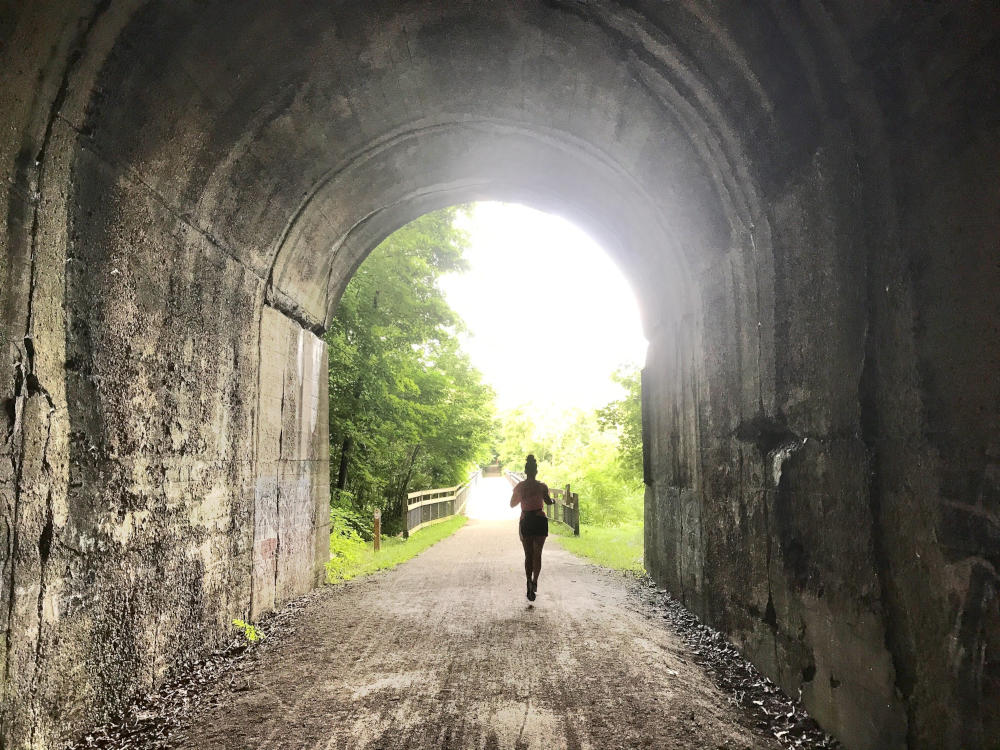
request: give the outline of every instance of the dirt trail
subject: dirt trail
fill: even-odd
[[[773,739],[760,735],[690,659],[676,636],[623,587],[622,576],[586,564],[551,541],[546,548],[537,600],[532,605],[524,598],[522,559],[513,521],[475,521],[410,562],[385,574],[331,589],[313,598],[297,617],[294,632],[269,646],[246,667],[244,691],[219,690],[182,733],[180,745],[199,749],[296,748],[427,748],[606,749],[615,748],[778,748]]]

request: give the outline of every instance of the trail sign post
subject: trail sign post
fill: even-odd
[[[374,511],[374,527],[373,536],[374,550],[379,552],[380,548],[381,524],[381,510],[377,508]]]

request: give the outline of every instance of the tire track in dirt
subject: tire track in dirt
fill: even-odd
[[[475,521],[394,571],[329,589],[311,599],[296,617],[294,630],[268,646],[243,669],[248,688],[237,692],[220,685],[174,740],[179,746],[211,750],[258,748],[346,750],[469,748],[601,750],[616,748],[777,749],[774,739],[759,733],[690,658],[679,638],[629,596],[620,576],[589,565],[550,542],[546,549],[538,599],[533,606],[524,599],[521,550],[512,521]]]

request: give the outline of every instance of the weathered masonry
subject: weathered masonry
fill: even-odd
[[[379,239],[426,210],[483,197],[519,201],[569,216],[605,244],[635,285],[651,345],[645,373],[648,568],[701,616],[724,631],[852,750],[986,747],[1000,735],[1000,262],[1000,14],[993,0],[950,2],[563,0],[530,1],[246,0],[15,0],[0,5],[0,166],[3,174],[0,285],[0,622],[3,693],[0,733],[7,748],[52,747],[156,683],[171,663],[219,644],[234,617],[255,616],[320,580],[327,531],[326,364],[321,332],[352,272]]]

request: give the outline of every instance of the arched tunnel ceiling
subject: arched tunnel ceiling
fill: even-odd
[[[324,325],[344,285],[369,249],[403,223],[431,209],[477,199],[497,199],[523,202],[566,215],[591,232],[623,267],[652,315],[680,315],[685,287],[677,242],[646,193],[620,169],[595,157],[582,145],[537,132],[528,132],[504,123],[466,121],[402,134],[394,143],[364,156],[362,165],[348,167],[320,186],[297,214],[277,252],[272,290],[278,304],[287,299],[292,312],[308,325]],[[294,305],[293,299],[307,304],[314,300],[305,310]],[[314,279],[330,279],[326,287],[316,285]],[[651,263],[659,270],[650,273]]]
[[[365,248],[343,249],[350,228],[398,213],[403,219],[436,202],[492,197],[522,200],[569,215],[604,241],[637,287],[648,325],[684,297],[684,275],[710,263],[753,223],[745,195],[734,199],[738,177],[722,134],[730,131],[707,85],[663,35],[632,13],[595,10],[604,26],[572,4],[410,5],[305,4],[292,16],[274,4],[243,13],[220,6],[214,15],[198,6],[152,5],[140,11],[122,34],[123,56],[112,54],[98,85],[104,94],[93,103],[83,127],[95,152],[127,170],[166,204],[259,275],[271,278],[270,298],[319,328]],[[744,82],[766,114],[767,98],[753,79]],[[78,170],[80,191],[96,190]],[[645,289],[642,281],[656,277],[655,288]]]

